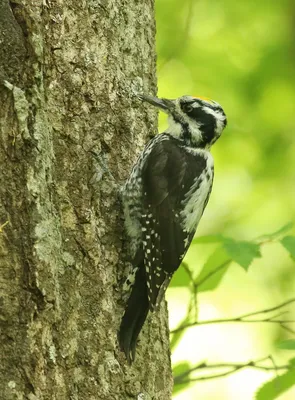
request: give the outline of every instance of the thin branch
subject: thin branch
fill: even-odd
[[[269,358],[273,365],[275,372],[277,378],[278,376],[278,368],[272,355],[270,355]]]
[[[242,365],[240,364],[224,363],[209,365],[205,362],[202,362],[202,363],[195,366],[187,370],[181,374],[177,376],[177,379],[180,379],[185,377],[191,373],[198,370],[213,368],[230,367],[234,367],[237,365]],[[256,363],[260,363],[269,359],[269,356],[256,360]],[[247,364],[251,363],[252,362],[248,362]]]
[[[276,318],[280,317],[289,313],[288,309],[287,311],[283,311],[276,314],[271,317],[272,321],[273,320]]]
[[[207,325],[209,324],[224,323],[276,323],[280,325],[285,329],[287,329],[285,324],[290,323],[294,323],[294,320],[280,320],[276,319],[280,314],[270,317],[266,317],[258,319],[248,319],[261,314],[267,314],[295,302],[295,297],[276,306],[262,310],[241,315],[236,317],[223,319],[216,319],[212,320],[198,321],[191,323],[185,324],[175,329],[170,333],[175,333],[181,330],[194,326]]]
[[[275,371],[289,369],[291,365],[286,365],[276,366],[273,359],[271,355],[257,360],[253,360],[243,364],[239,363],[226,363],[212,364],[202,363],[190,369],[179,375],[174,378],[174,384],[181,384],[212,379],[223,377],[227,376],[247,367],[268,371]],[[202,373],[204,370],[217,369],[221,369],[225,368],[229,370],[212,375],[202,376],[188,379],[184,379],[193,372],[197,371]],[[263,362],[269,359],[272,361],[273,365],[272,366],[258,365]]]
[[[283,324],[285,323],[282,323],[280,324],[281,328],[282,328],[286,330],[288,332],[295,335],[295,330],[294,330],[289,327],[285,325]]]
[[[242,315],[241,318],[246,318],[252,316],[258,315],[264,313],[268,313],[279,309],[287,305],[293,303],[291,302],[295,302],[295,298],[292,298],[276,306],[266,309],[260,311],[254,312],[247,314]]]
[[[193,289],[192,298],[191,298],[188,311],[187,316],[189,316],[191,312],[192,308],[194,308],[194,313],[195,313],[194,317],[196,320],[198,315],[197,302],[197,286],[193,277],[193,273],[185,262],[182,262],[183,267],[188,275],[190,279]]]

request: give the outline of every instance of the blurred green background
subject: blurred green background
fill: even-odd
[[[197,232],[197,236],[220,233],[239,240],[249,240],[274,231],[295,218],[295,2],[291,0],[250,0],[237,2],[233,0],[156,0],[158,75],[159,96],[174,98],[186,94],[212,98],[222,105],[228,117],[228,126],[212,150],[215,161],[215,179],[212,195]],[[253,261],[247,273],[234,262],[216,290],[201,293],[198,297],[199,320],[229,317],[273,306],[295,295],[295,265],[288,252],[277,242],[263,245],[262,258]],[[294,355],[274,348],[274,343],[289,336],[278,325],[263,324],[236,324],[210,325],[188,329],[172,353],[173,364],[187,360],[192,366],[201,362],[244,362],[272,354],[277,365]],[[185,390],[175,393],[174,400],[200,399],[204,400],[223,399],[248,400],[254,398],[254,394],[262,383],[270,379],[275,374],[247,369],[226,378],[192,384]],[[175,328],[185,315],[189,298],[189,289],[179,284],[182,274],[176,275],[166,297],[169,303],[171,329]],[[189,266],[197,275],[216,246],[194,244],[185,259]],[[295,400],[295,391],[294,387],[278,398],[282,400]],[[159,116],[160,132],[166,127],[164,114]]]

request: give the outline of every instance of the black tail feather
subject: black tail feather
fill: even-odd
[[[130,364],[134,361],[135,357],[136,344],[138,336],[146,319],[148,313],[149,307],[146,278],[144,267],[142,264],[136,273],[135,280],[121,323],[119,333],[119,342],[121,350],[125,353],[127,359]]]

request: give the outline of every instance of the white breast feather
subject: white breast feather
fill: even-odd
[[[207,151],[198,149],[192,151],[200,153],[206,158],[206,167],[199,177],[196,178],[192,187],[188,193],[187,193],[183,202],[185,206],[181,213],[183,220],[183,225],[184,229],[188,232],[195,230],[201,218],[205,202],[209,193],[211,189],[213,177],[213,158],[211,154]]]

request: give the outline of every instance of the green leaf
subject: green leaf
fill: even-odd
[[[255,257],[261,257],[260,250],[260,245],[256,243],[247,241],[237,241],[233,239],[219,235],[213,235],[209,236],[205,236],[194,239],[193,243],[196,244],[203,243],[201,244],[211,243],[222,242],[222,244],[229,257],[240,265],[247,270]]]
[[[172,278],[169,286],[172,287],[186,287],[188,288],[191,282],[191,279],[187,271],[181,265],[181,267],[177,269]]]
[[[265,234],[258,238],[260,239],[267,240],[271,240],[276,239],[283,234],[287,232],[294,226],[294,222],[289,222],[276,231],[270,234]]]
[[[256,394],[255,400],[273,400],[279,397],[283,393],[295,385],[295,368],[289,370],[281,375],[274,378],[268,382],[262,385]]]
[[[176,378],[181,375],[187,371],[191,368],[191,366],[186,360],[185,362],[181,362],[173,366],[173,377]],[[179,383],[175,382],[173,389],[173,394],[175,394],[186,388],[189,384],[189,382],[187,383]],[[189,378],[189,374],[188,374],[186,378]]]
[[[190,363],[187,361],[183,361],[179,363],[175,365],[174,365],[172,370],[174,378],[175,377],[181,375],[190,369],[191,367]]]
[[[246,270],[248,269],[250,265],[254,258],[261,257],[260,248],[259,244],[251,242],[243,241],[236,241],[232,239],[228,238],[223,242],[224,248],[233,261],[237,262],[241,266]]]
[[[285,340],[278,343],[276,345],[277,348],[287,350],[295,350],[295,340],[293,339],[289,339],[291,340]]]
[[[293,236],[285,236],[281,241],[281,243],[289,253],[290,253],[291,257],[295,259],[295,237]]]
[[[207,244],[221,242],[226,238],[220,234],[216,234],[218,235],[209,235],[197,237],[193,239],[192,244]]]
[[[220,283],[229,266],[231,260],[228,255],[228,254],[223,247],[224,246],[220,246],[210,255],[207,261],[204,265],[200,273],[197,277],[195,282],[198,286],[198,292],[212,290],[216,288]]]

